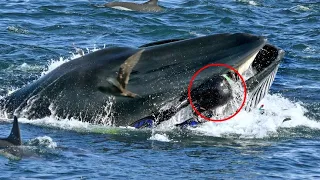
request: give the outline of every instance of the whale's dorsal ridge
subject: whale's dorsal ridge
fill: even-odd
[[[158,4],[158,0],[150,0],[145,3],[143,4],[156,5]]]

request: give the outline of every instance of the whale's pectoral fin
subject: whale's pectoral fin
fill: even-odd
[[[121,95],[131,97],[135,97],[138,95],[136,94],[131,92],[126,89],[126,87],[129,81],[130,75],[133,69],[140,59],[141,55],[144,50],[141,50],[131,56],[121,65],[118,73],[117,80],[119,84],[114,85],[121,91]]]

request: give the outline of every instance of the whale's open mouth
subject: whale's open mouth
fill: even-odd
[[[256,53],[246,59],[243,64],[242,64],[236,68],[245,81],[247,88],[247,96],[244,109],[247,111],[251,111],[265,97],[273,82],[279,66],[280,61],[284,55],[284,51],[267,43],[266,45]],[[199,108],[200,107],[203,109],[197,109],[198,113],[204,112],[203,115],[209,118],[216,116],[212,119],[223,119],[230,116],[238,110],[244,97],[243,96],[243,87],[240,87],[241,81],[237,74],[231,70],[221,76],[226,78],[227,81],[233,85],[228,87],[229,94],[227,95],[220,90],[221,94],[215,92],[214,90],[222,88],[225,86],[225,80],[219,76],[214,78],[211,83],[206,85],[210,87],[204,90],[197,88],[193,90],[194,97],[198,96],[199,98],[192,98]],[[241,93],[237,92],[239,89],[242,89]],[[235,82],[240,86],[234,86]],[[200,95],[195,93],[202,91]],[[213,92],[215,96],[212,96]],[[211,101],[211,104],[207,103]],[[204,96],[206,97],[199,97]]]
[[[284,51],[283,50],[269,44],[267,44],[261,49],[255,58],[251,65],[247,70],[245,75],[249,75],[246,81],[248,96],[245,108],[247,111],[251,111],[265,96],[269,90],[275,78],[280,62],[284,55]],[[251,72],[251,77],[249,76]]]

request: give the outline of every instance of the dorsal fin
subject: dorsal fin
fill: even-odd
[[[17,117],[15,115],[14,118],[13,125],[11,131],[11,132],[7,139],[6,140],[15,145],[20,145],[22,144],[21,139],[20,130]]]
[[[150,0],[145,3],[143,4],[153,5],[157,5],[158,1],[159,0]]]

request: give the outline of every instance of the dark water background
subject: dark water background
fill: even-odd
[[[74,178],[155,179],[256,179],[260,178],[291,179],[320,179],[320,173],[320,19],[320,2],[316,0],[267,1],[229,0],[201,0],[197,1],[185,0],[160,1],[160,5],[167,8],[166,12],[156,14],[129,12],[91,6],[88,1],[79,1],[45,0],[41,1],[23,0],[4,1],[0,2],[0,95],[4,96],[10,91],[21,87],[36,79],[49,67],[54,68],[57,61],[63,62],[75,53],[74,46],[85,49],[101,48],[114,45],[129,46],[135,47],[149,42],[175,38],[187,38],[217,33],[234,32],[244,32],[266,36],[271,43],[285,50],[286,54],[270,93],[264,102],[266,110],[277,115],[267,115],[261,116],[257,113],[243,113],[230,122],[219,124],[208,123],[194,130],[180,131],[164,126],[154,131],[136,130],[95,126],[75,121],[57,121],[53,118],[46,118],[31,122],[21,118],[21,131],[25,144],[26,151],[21,160],[11,160],[5,157],[0,157],[0,179],[48,178],[49,179]],[[8,136],[11,126],[7,120],[0,124],[0,137]],[[283,118],[289,116],[293,119],[289,122],[281,123]],[[105,2],[91,1],[99,5]]]

